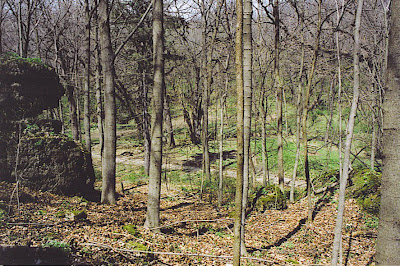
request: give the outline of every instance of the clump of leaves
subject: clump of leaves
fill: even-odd
[[[366,214],[366,216],[365,214],[363,218],[364,220],[365,226],[372,229],[377,229],[379,224],[379,218],[375,216]]]
[[[379,214],[380,200],[381,173],[368,169],[364,169],[360,170],[355,170],[352,176],[352,180],[353,184],[350,190],[352,196],[357,202],[362,209],[368,213],[372,214],[377,215]]]
[[[55,239],[51,239],[53,240],[48,240],[45,244],[41,245],[44,247],[49,247],[60,248],[67,252],[70,252],[71,250],[71,248],[69,244],[62,241],[57,240]]]

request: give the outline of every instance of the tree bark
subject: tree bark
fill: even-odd
[[[383,133],[383,165],[381,193],[381,205],[380,209],[378,235],[376,247],[376,258],[378,265],[400,265],[400,202],[399,198],[400,184],[400,163],[399,165],[400,156],[399,152],[400,146],[400,108],[399,104],[400,94],[400,16],[400,1],[392,1],[388,52],[388,56],[386,76],[386,88],[383,107],[384,114]]]
[[[149,183],[149,187],[147,211],[147,216],[145,226],[151,229],[159,226],[160,222],[160,201],[162,165],[162,138],[164,91],[164,55],[163,8],[163,0],[155,0],[153,11],[153,60],[154,70],[153,105],[153,111],[151,129],[151,153],[150,162]]]
[[[67,99],[68,97],[69,107],[70,121],[72,136],[75,141],[79,142],[79,134],[78,125],[77,108],[75,99],[74,90],[73,86],[67,85],[66,84]]]
[[[300,150],[300,144],[301,122],[301,102],[303,86],[303,79],[304,61],[305,53],[304,44],[303,15],[303,8],[302,13],[298,15],[300,16],[301,38],[302,42],[301,49],[301,57],[300,70],[297,82],[298,82],[297,100],[296,107],[296,154],[291,183],[290,196],[290,202],[294,204],[295,192],[295,182],[296,180],[299,161],[301,151]]]
[[[224,130],[224,112],[225,108],[226,92],[224,92],[224,93],[220,100],[220,124],[219,145],[219,172],[218,193],[218,206],[220,207],[222,206],[223,190],[223,150]]]
[[[86,60],[85,64],[84,95],[84,117],[85,139],[85,146],[91,157],[91,144],[90,123],[90,67],[91,61],[90,59],[91,53],[90,49],[91,45],[90,37],[91,29],[91,18],[90,11],[89,0],[85,0],[85,7],[84,5],[86,19],[85,32],[85,54]]]
[[[339,257],[340,249],[342,238],[342,231],[343,217],[345,205],[345,192],[348,178],[349,174],[350,162],[350,156],[353,133],[355,120],[360,92],[359,93],[360,81],[360,66],[359,62],[360,44],[360,33],[361,17],[363,6],[363,0],[358,0],[358,4],[357,8],[355,24],[354,35],[354,74],[353,95],[353,99],[350,113],[347,128],[347,132],[343,164],[343,170],[342,177],[340,181],[338,204],[338,211],[336,220],[335,233],[333,244],[332,257],[331,265],[337,265]]]
[[[98,12],[97,7],[94,14],[95,16],[96,25],[95,32],[96,44],[95,55],[96,71],[95,75],[96,85],[96,104],[97,124],[99,136],[99,140],[101,160],[103,158],[104,146],[104,112],[103,108],[102,85],[102,68],[100,60],[101,58],[101,51],[99,41],[99,23]],[[95,0],[95,5],[98,6],[98,0]]]
[[[228,73],[229,66],[230,54],[228,51],[228,55],[226,60],[225,69],[225,89],[220,100],[220,132],[219,153],[219,173],[218,194],[218,206],[220,207],[222,206],[223,190],[223,151],[224,129],[224,113],[226,105],[226,101],[229,85],[229,71]]]
[[[244,231],[246,209],[247,205],[250,175],[250,162],[251,158],[250,151],[251,127],[252,94],[252,18],[252,0],[245,0],[243,6],[243,90],[244,104],[243,131],[243,144],[244,148],[243,159],[243,189],[242,210],[241,249],[241,254],[243,255],[247,254],[244,240],[245,234],[245,229]]]
[[[311,68],[308,77],[308,81],[303,97],[302,129],[303,147],[304,165],[304,169],[307,186],[308,211],[308,222],[312,222],[312,213],[311,190],[311,181],[309,171],[308,150],[307,127],[307,121],[308,113],[310,109],[309,103],[310,99],[310,93],[316,65],[318,56],[319,46],[319,42],[321,30],[321,5],[322,0],[318,0],[318,14],[317,31],[317,35],[315,38],[314,51]]]
[[[203,188],[203,183],[204,177],[211,182],[210,164],[209,149],[208,126],[209,114],[208,108],[209,104],[211,80],[211,68],[212,68],[210,55],[212,55],[212,50],[213,48],[211,44],[207,42],[208,32],[207,13],[205,0],[202,0],[201,4],[202,14],[202,22],[203,26],[202,39],[202,70],[204,74],[202,75],[203,81],[203,95],[202,99],[203,109],[202,134],[203,163],[203,170],[201,192]],[[202,192],[200,196],[202,196]]]
[[[3,53],[3,41],[2,43],[3,37],[3,23],[5,15],[2,13],[4,13],[4,9],[6,1],[4,0],[0,0],[0,54]]]
[[[23,49],[24,51],[23,44],[23,34],[22,9],[22,0],[19,0],[18,3],[17,19],[18,27],[18,44],[19,54],[22,58],[23,56]]]
[[[108,0],[99,0],[99,32],[101,52],[101,59],[104,81],[104,154],[102,162],[102,174],[103,178],[102,187],[101,202],[105,204],[116,204],[116,195],[115,191],[116,179],[116,117],[115,90],[114,72],[113,57],[114,57],[112,48],[111,39],[109,17],[109,7]]]
[[[147,176],[149,176],[150,170],[151,137],[150,130],[150,125],[148,109],[148,102],[149,102],[147,85],[146,83],[145,76],[145,72],[143,72],[142,83],[142,88],[143,98],[142,96],[143,104],[143,112],[142,117],[143,119],[142,128],[144,143],[144,169]]]
[[[261,112],[262,126],[261,139],[262,137],[262,159],[263,179],[263,186],[266,187],[269,182],[269,174],[268,163],[267,142],[267,134],[266,129],[267,121],[268,100],[264,90],[262,94],[261,104],[262,108]]]
[[[280,79],[279,63],[280,43],[280,33],[279,10],[279,0],[274,0],[273,7],[274,29],[275,31],[274,48],[275,57],[274,62],[274,80],[276,88],[276,97],[277,119],[277,158],[278,162],[277,171],[278,180],[281,191],[285,190],[284,189],[284,173],[283,150],[283,124],[282,126],[283,118],[283,92]]]
[[[241,249],[242,208],[243,190],[243,169],[244,139],[243,130],[244,108],[244,94],[243,71],[243,0],[236,0],[236,11],[237,15],[236,36],[235,48],[236,60],[236,75],[237,97],[237,173],[235,201],[234,237],[233,254],[233,265],[236,266],[240,265]]]
[[[168,141],[167,139],[170,148],[175,148],[176,146],[174,135],[172,120],[170,108],[170,97],[165,92],[164,101],[164,109],[165,121],[168,137]]]

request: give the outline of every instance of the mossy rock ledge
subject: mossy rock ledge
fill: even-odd
[[[64,90],[55,71],[40,61],[40,59],[23,58],[11,53],[0,54],[0,122],[3,120],[19,120],[23,118],[33,117],[39,114],[46,109],[57,107],[59,100],[64,93]]]
[[[86,196],[94,194],[94,183],[95,177],[93,168],[89,154],[82,145],[62,135],[48,136],[30,136],[21,139],[20,151],[17,175],[20,179],[21,184],[35,190],[46,191],[58,194],[67,195],[79,195]]]

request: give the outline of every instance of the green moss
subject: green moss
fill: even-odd
[[[321,173],[317,178],[313,179],[313,184],[315,188],[316,189],[321,188],[338,181],[340,177],[340,175],[339,170],[335,169],[330,169],[332,170],[328,170]]]
[[[350,189],[350,194],[357,202],[362,209],[368,213],[376,215],[379,215],[380,199],[381,173],[367,169],[362,169],[360,170],[355,170],[352,175],[352,180],[353,184]]]
[[[80,220],[84,220],[87,219],[87,214],[85,210],[74,210],[67,214],[67,216],[71,219],[72,219],[76,221]]]
[[[289,258],[290,259],[286,259],[286,263],[287,262],[291,264],[298,264],[300,263],[296,260]]]
[[[3,220],[6,216],[6,211],[2,209],[0,209],[0,220]]]
[[[132,241],[130,241],[127,243],[129,248],[131,248],[135,250],[146,251],[150,251],[150,247],[149,249],[146,245],[136,242]]]
[[[262,212],[268,209],[276,209],[280,210],[288,208],[287,207],[287,201],[286,197],[282,192],[278,186],[274,185],[270,185],[264,188],[263,189],[262,194],[258,199],[255,206],[258,211],[262,211]]]
[[[137,229],[136,225],[131,224],[127,224],[123,226],[123,229],[129,233],[130,234],[136,237],[140,237],[140,233],[137,230]]]
[[[64,218],[66,216],[65,211],[58,211],[55,216],[59,218]]]
[[[43,243],[43,247],[51,247],[58,248],[62,249],[67,252],[71,251],[71,248],[69,244],[62,241],[56,240],[48,240],[44,245]]]

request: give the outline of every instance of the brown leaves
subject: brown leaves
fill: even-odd
[[[127,264],[140,264],[146,261],[152,261],[156,264],[166,263],[176,265],[200,264],[205,265],[224,265],[232,260],[222,256],[231,256],[233,240],[231,228],[232,222],[228,215],[230,210],[224,209],[218,211],[209,204],[192,198],[188,199],[172,196],[167,197],[161,201],[161,216],[162,224],[167,226],[161,229],[162,234],[155,234],[143,227],[146,213],[147,187],[138,187],[129,194],[119,198],[116,206],[103,205],[93,202],[88,202],[79,197],[65,197],[22,189],[26,199],[21,204],[20,215],[17,215],[17,201],[11,201],[11,206],[14,211],[11,215],[4,218],[0,224],[0,245],[22,245],[41,246],[51,243],[67,243],[75,261],[96,264],[106,263]],[[305,201],[299,202],[282,211],[271,210],[264,213],[252,213],[246,223],[246,245],[249,252],[248,256],[264,259],[280,264],[329,264],[337,204],[331,198],[321,204],[312,224],[306,224],[307,206]],[[366,264],[374,253],[374,239],[375,229],[366,227],[359,210],[354,201],[348,200],[346,208],[343,233],[344,260],[350,265]],[[7,206],[13,189],[12,184],[0,183],[1,202]],[[71,220],[61,214],[85,209],[87,215],[86,219]],[[153,255],[125,251],[140,248],[144,250],[164,253]],[[136,225],[136,234],[129,234],[123,227],[128,224]],[[208,255],[212,257],[177,255],[177,253]],[[256,265],[266,263],[258,261],[251,261]],[[97,245],[86,245],[89,243],[97,243]]]

